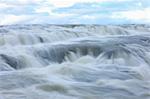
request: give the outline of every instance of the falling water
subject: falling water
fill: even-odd
[[[6,26],[0,26],[0,99],[150,99],[150,30],[150,26],[146,25],[115,25],[117,26],[110,25],[106,26],[100,25],[10,25]]]

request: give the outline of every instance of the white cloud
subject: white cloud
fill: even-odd
[[[72,16],[76,14],[68,13],[60,13],[62,14],[51,11],[55,8],[48,6],[42,6],[44,7],[40,7],[36,9],[35,8],[35,12],[40,14],[41,13],[46,13],[50,15],[48,16],[50,16],[53,17],[51,16],[58,17],[63,17]]]
[[[47,13],[51,14],[52,12],[52,10],[53,8],[46,6],[42,7],[40,7],[36,9],[35,10],[36,13]]]
[[[96,3],[101,3],[101,2],[109,2],[109,1],[115,1],[115,2],[125,1],[125,0],[47,0],[47,2],[48,2],[56,7],[68,7],[74,5],[75,3],[93,3],[96,2]],[[127,0],[126,1],[127,1]]]
[[[0,3],[0,9],[3,9],[11,7],[15,7],[16,6],[6,4],[4,3]]]
[[[19,24],[32,18],[34,17],[25,15],[16,16],[18,15],[14,15],[8,14],[10,15],[0,15],[1,17],[0,21],[0,25],[8,25],[15,24]]]
[[[10,5],[19,5],[17,6],[21,5],[25,5],[34,4],[39,4],[45,0],[0,0],[0,3],[4,3]]]
[[[120,12],[116,12],[112,15],[112,19],[113,18],[125,19],[137,21],[141,21],[150,22],[150,8],[146,8],[139,10],[125,11]]]
[[[0,21],[0,25],[11,24],[15,24],[34,23],[61,23],[77,23],[75,22],[82,23],[89,23],[102,22],[97,20],[101,20],[104,22],[108,21],[112,22],[113,19],[119,21],[117,20],[122,20],[126,21],[131,20],[131,22],[135,22],[140,21],[144,23],[145,22],[150,22],[150,8],[145,8],[144,4],[141,1],[137,0],[0,0],[0,15],[1,17]],[[74,4],[79,4],[77,3],[82,3],[78,5],[80,6],[73,6]],[[123,4],[126,3],[125,6],[120,6],[120,3],[121,4]],[[132,5],[127,6],[130,1]],[[117,7],[116,7],[118,3],[119,5],[119,6]],[[65,8],[60,8],[62,7],[67,7]],[[135,3],[136,5],[136,10],[135,7]],[[72,6],[72,9],[69,8]],[[78,9],[74,8],[77,7]],[[123,8],[118,8],[120,7],[122,7]],[[133,2],[136,1],[138,2]]]
[[[105,2],[114,1],[114,2],[129,1],[131,0],[0,0],[0,3],[12,4],[17,5],[22,5],[35,4],[39,4],[44,2],[49,3],[55,6],[56,7],[66,7],[71,6],[76,3],[89,3],[98,2],[96,3]]]

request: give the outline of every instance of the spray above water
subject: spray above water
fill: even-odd
[[[150,38],[149,31],[150,33],[150,27],[145,25],[133,25],[111,26],[87,25],[13,25],[11,26],[6,26],[0,27],[0,86],[0,99],[68,99],[134,99],[132,98],[141,99],[150,99]]]

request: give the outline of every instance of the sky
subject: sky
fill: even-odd
[[[150,24],[150,0],[0,0],[0,25],[23,24]]]

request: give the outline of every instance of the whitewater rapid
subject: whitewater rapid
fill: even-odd
[[[110,25],[106,26],[102,25],[38,25],[34,25],[16,25],[0,26],[0,99],[135,99],[150,99],[150,30],[150,25]]]

